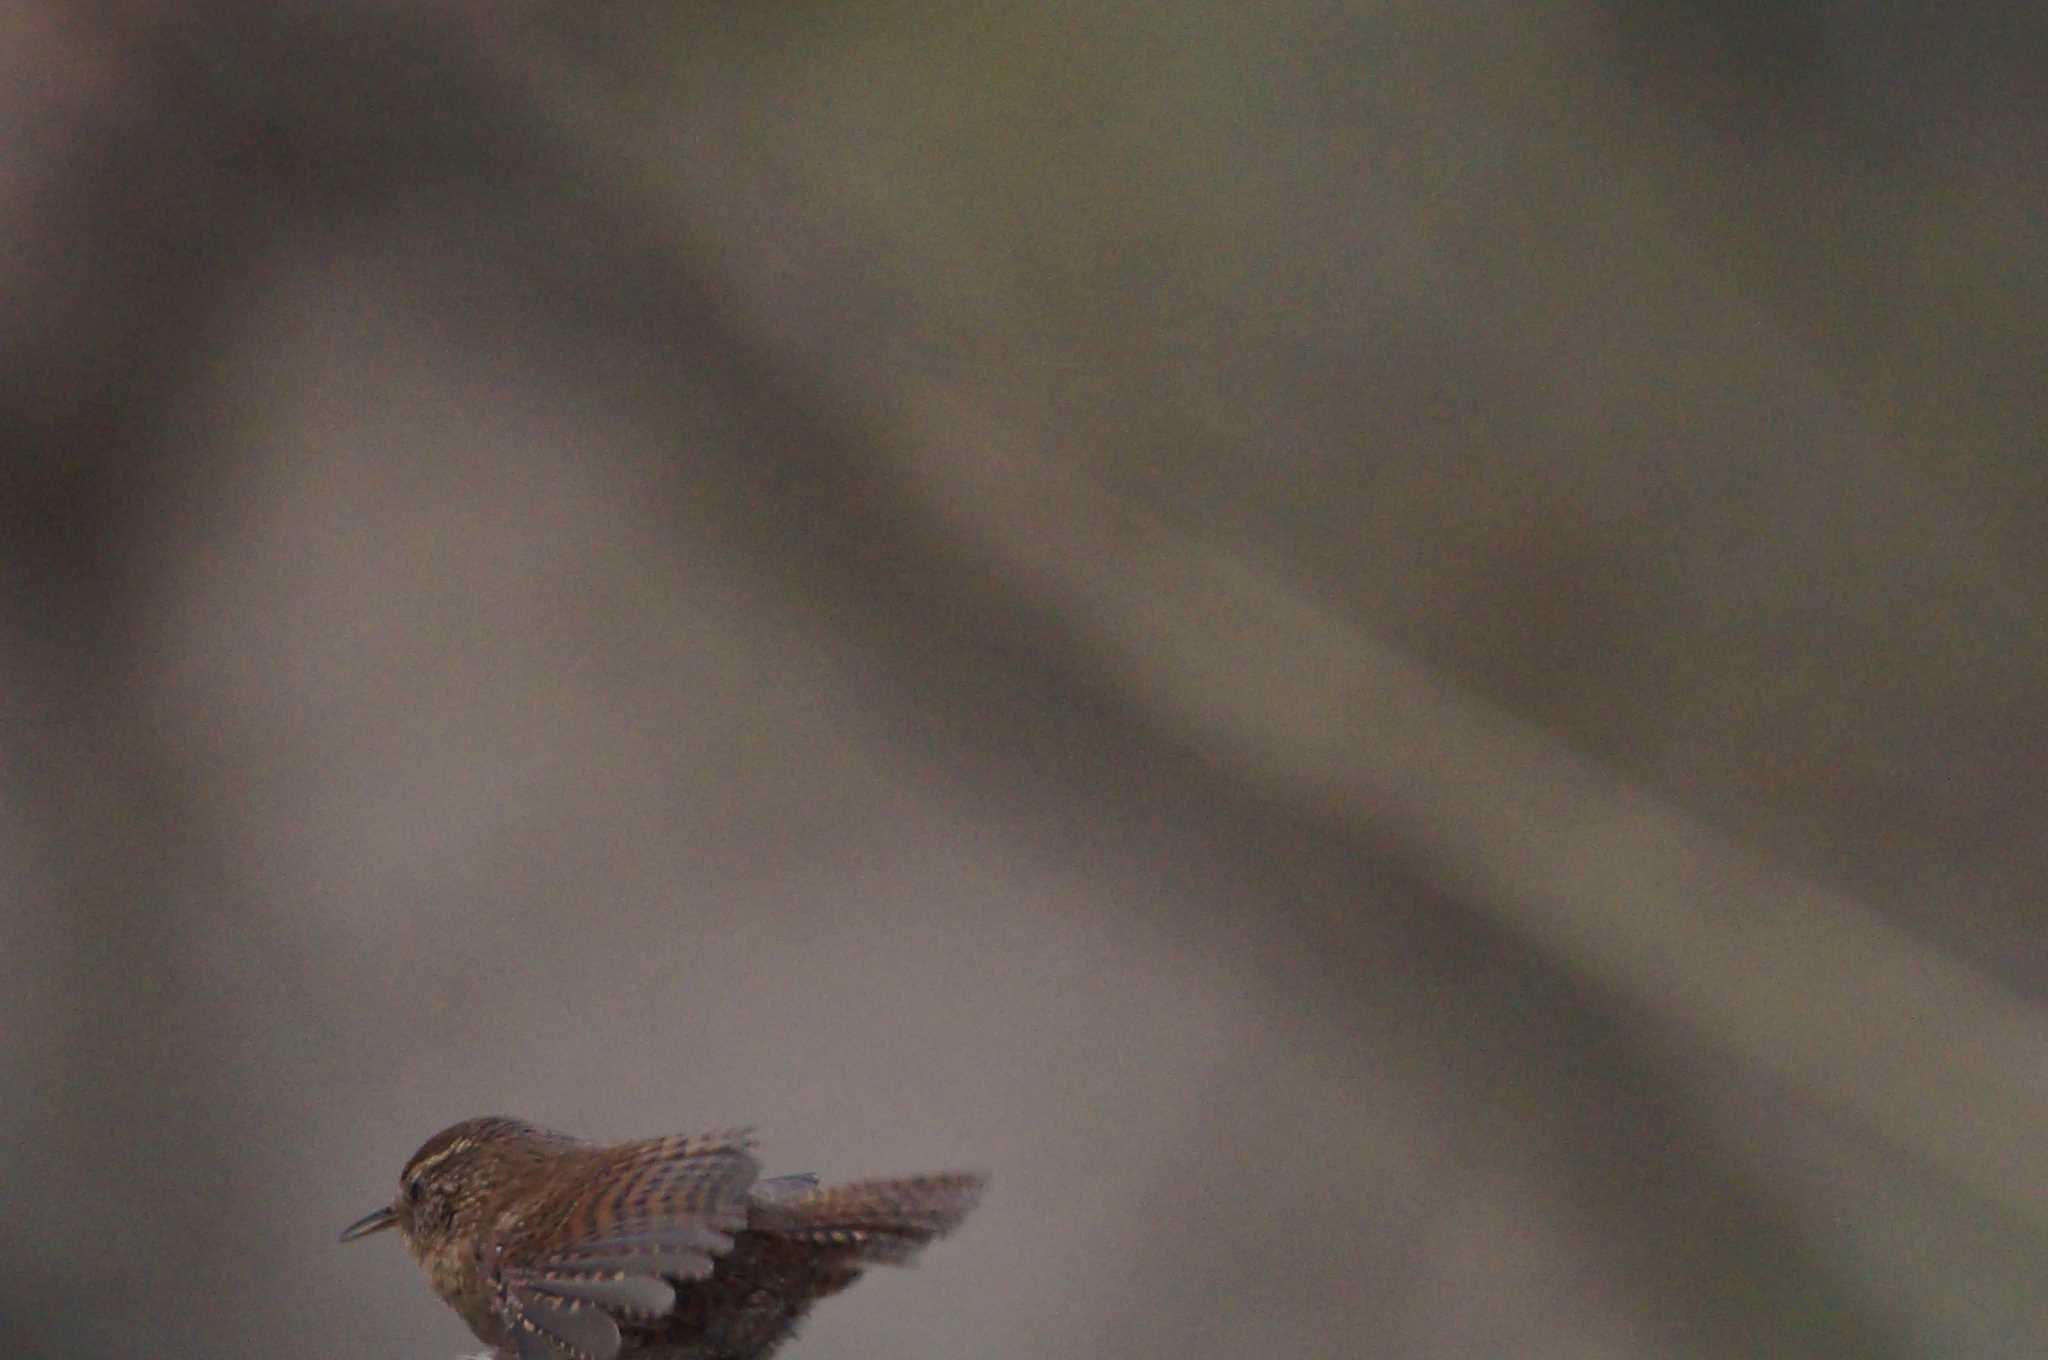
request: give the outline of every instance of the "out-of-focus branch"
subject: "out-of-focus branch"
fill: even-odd
[[[1771,864],[1374,637],[1260,566],[1195,541],[1084,479],[1059,473],[1043,439],[1006,427],[981,404],[948,391],[912,405],[906,485],[946,529],[962,568],[1000,582],[1016,604],[1063,633],[1103,683],[1224,769],[1368,844],[1404,846],[1431,876],[1600,988],[1664,1017],[1678,1030],[1770,1072],[1978,1191],[2047,1219],[2048,1019],[1972,971],[1919,944],[1864,905]],[[643,220],[690,221],[694,201],[642,135],[635,114],[560,69],[522,70],[523,58],[503,53],[499,72],[572,133],[608,184],[652,198]],[[763,348],[806,364],[801,290],[742,276],[728,294],[750,300],[726,318]],[[768,266],[724,260],[739,275]]]
[[[1766,861],[1316,604],[1266,570],[1192,540],[1078,480],[1054,475],[1019,437],[948,400],[936,403],[918,477],[935,510],[1072,630],[1106,676],[1179,724],[1188,740],[1275,794],[1370,836],[1411,846],[1439,881],[1601,987],[1770,1072],[1981,1192],[2048,1219],[2048,1018],[1983,977],[1912,939],[1866,906]]]

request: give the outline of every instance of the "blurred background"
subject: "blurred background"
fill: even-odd
[[[2048,25],[2028,6],[1605,0],[1559,5],[655,3],[36,3],[0,16],[0,1203],[0,1323],[14,1356],[454,1356],[476,1348],[391,1239],[335,1246],[430,1132],[496,1110],[607,1139],[753,1121],[771,1168],[845,1176],[982,1166],[995,1186],[961,1237],[819,1309],[793,1356],[2021,1357],[2048,1337],[2048,956],[2038,910],[2048,851]]]

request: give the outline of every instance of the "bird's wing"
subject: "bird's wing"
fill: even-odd
[[[816,1191],[819,1186],[819,1177],[814,1173],[796,1173],[759,1180],[750,1188],[750,1198],[758,1204],[780,1204],[801,1198]]]
[[[565,1187],[543,1229],[525,1238],[547,1242],[546,1254],[486,1262],[496,1277],[507,1339],[519,1360],[615,1360],[622,1347],[621,1324],[656,1321],[674,1309],[676,1282],[709,1277],[717,1257],[732,1249],[732,1234],[745,1226],[749,1194],[759,1170],[744,1129],[702,1135],[656,1139],[605,1149],[588,1176]]]

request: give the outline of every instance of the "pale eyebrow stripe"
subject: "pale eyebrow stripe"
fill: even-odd
[[[404,1178],[409,1178],[438,1165],[452,1155],[473,1146],[473,1140],[461,1139],[427,1157],[407,1166],[404,1173]]]

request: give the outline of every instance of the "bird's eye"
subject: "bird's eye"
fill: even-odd
[[[408,1181],[405,1187],[405,1194],[408,1202],[417,1206],[422,1196],[423,1190],[422,1179],[417,1176]]]

